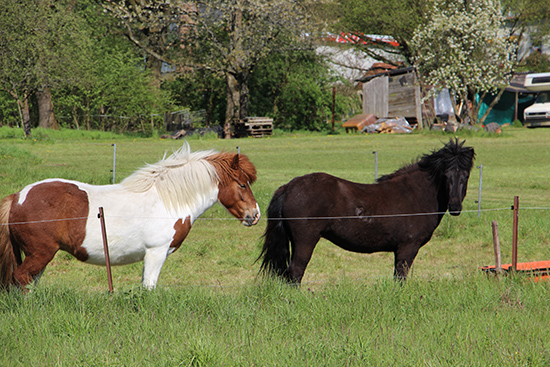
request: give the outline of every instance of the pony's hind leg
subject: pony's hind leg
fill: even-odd
[[[321,237],[317,235],[313,236],[305,236],[301,235],[297,238],[291,241],[292,253],[287,275],[290,282],[297,284],[301,283],[304,273],[313,253],[314,249]]]
[[[49,250],[40,252],[38,255],[33,253],[26,255],[22,263],[14,272],[13,276],[15,284],[16,284],[23,289],[34,281],[38,281],[48,263],[54,258],[56,251]]]

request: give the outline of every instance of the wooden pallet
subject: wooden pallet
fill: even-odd
[[[250,136],[255,137],[261,137],[268,136],[272,135],[273,125],[273,119],[266,117],[248,117],[242,122],[235,124],[234,134],[237,138]]]

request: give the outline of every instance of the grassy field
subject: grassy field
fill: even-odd
[[[304,285],[298,289],[256,278],[259,266],[255,261],[259,253],[265,221],[252,228],[245,228],[217,204],[196,223],[181,248],[166,260],[155,292],[140,290],[141,264],[113,268],[115,295],[106,294],[106,269],[80,263],[65,253],[59,253],[50,264],[36,289],[25,297],[16,293],[0,295],[0,343],[6,346],[0,353],[0,365],[39,365],[296,366],[382,366],[386,365],[433,366],[550,365],[549,284],[535,283],[524,277],[489,279],[479,273],[480,266],[493,264],[491,220],[499,223],[503,262],[511,261],[512,213],[513,196],[520,196],[519,261],[550,260],[550,129],[505,128],[502,135],[459,133],[477,152],[462,215],[456,218],[446,215],[433,237],[417,256],[410,281],[403,287],[392,282],[393,254],[351,254],[325,241],[319,242],[304,278]],[[294,177],[319,170],[365,184],[375,180],[374,152],[378,154],[378,175],[389,173],[447,142],[451,135],[431,133],[404,135],[315,134],[295,133],[260,139],[219,140],[210,138],[189,139],[192,149],[240,150],[251,159],[258,169],[258,180],[252,189],[264,214],[273,191]],[[0,127],[0,196],[5,196],[32,182],[53,176],[97,184],[109,184],[112,177],[114,143],[117,149],[116,182],[146,163],[153,163],[182,145],[181,141],[124,137],[107,133],[35,131],[34,139],[24,140],[19,132]],[[477,205],[481,164],[483,168],[481,213]]]

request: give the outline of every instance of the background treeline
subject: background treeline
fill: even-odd
[[[0,2],[0,126],[22,127],[28,136],[32,127],[55,128],[61,127],[150,134],[163,129],[165,112],[200,111],[204,117],[196,127],[222,125],[225,129],[249,116],[272,116],[276,128],[288,130],[313,130],[330,129],[332,116],[339,120],[360,111],[360,98],[351,82],[344,80],[334,71],[348,62],[333,57],[329,60],[318,52],[320,46],[329,46],[343,53],[350,50],[397,67],[416,66],[422,83],[435,90],[449,87],[459,106],[474,105],[476,95],[502,93],[514,71],[546,71],[550,66],[547,49],[550,35],[550,3],[545,0],[394,0],[383,4],[376,0],[273,0],[268,2],[261,0],[104,0],[11,0]],[[347,35],[359,41],[344,44],[327,43],[328,35]],[[476,107],[454,112],[458,116],[467,112],[472,122],[477,120]],[[366,35],[382,35],[396,42],[384,42]],[[362,66],[356,66],[360,72],[366,72]]]
[[[0,48],[2,58],[0,76],[0,125],[19,127],[28,119],[30,127],[92,129],[122,132],[130,131],[150,134],[152,130],[163,129],[165,112],[186,110],[193,111],[204,111],[205,119],[199,125],[223,124],[226,112],[227,94],[224,74],[201,68],[184,68],[163,63],[160,75],[153,65],[151,56],[130,41],[121,21],[105,10],[104,4],[91,0],[80,1],[46,0],[30,4],[25,1],[2,2],[0,16]],[[337,79],[331,75],[323,59],[309,46],[278,51],[257,61],[248,80],[249,96],[248,116],[273,116],[277,128],[318,130],[323,128],[331,117],[333,107],[339,115],[357,106],[358,97],[345,98],[345,93],[339,93],[334,105],[332,98],[332,88]],[[55,110],[54,121],[45,116]],[[24,9],[26,14],[23,18],[18,10]]]

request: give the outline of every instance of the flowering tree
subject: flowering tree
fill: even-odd
[[[459,117],[464,109],[472,124],[483,123],[492,106],[478,122],[478,113],[481,102],[487,93],[497,93],[493,105],[497,103],[509,81],[514,64],[516,45],[509,40],[503,28],[504,21],[499,0],[461,0],[457,1],[435,0],[430,19],[425,26],[418,29],[412,43],[415,51],[415,63],[425,83],[432,86],[435,92],[447,87],[461,103],[459,108],[455,107],[455,114]],[[476,104],[476,94],[481,96]]]

